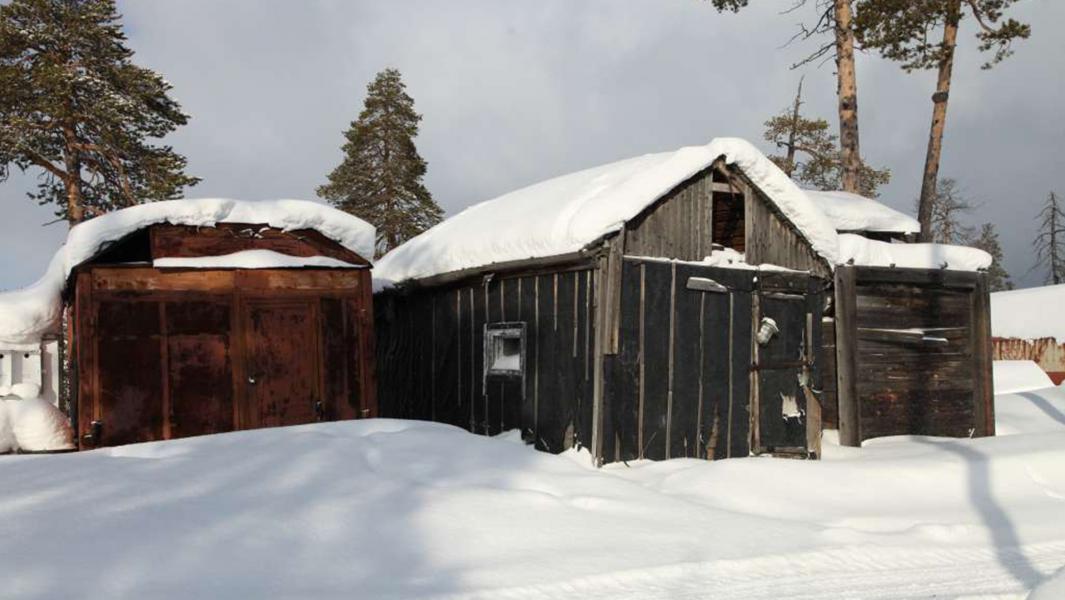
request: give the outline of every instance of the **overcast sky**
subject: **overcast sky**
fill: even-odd
[[[284,197],[315,199],[314,189],[340,160],[341,133],[361,109],[366,85],[381,68],[398,67],[424,119],[417,145],[428,163],[427,186],[449,215],[468,205],[545,178],[631,156],[704,143],[717,136],[742,136],[769,150],[761,139],[762,122],[789,104],[801,73],[806,75],[807,112],[836,124],[834,65],[789,70],[811,45],[783,46],[810,11],[779,15],[791,0],[757,0],[740,15],[720,15],[702,0],[401,0],[347,1],[185,0],[173,2],[119,1],[135,60],[162,73],[174,86],[173,94],[192,117],[189,124],[165,140],[189,158],[189,171],[205,180],[186,195],[262,199]],[[1029,273],[1035,214],[1051,189],[1065,194],[1065,41],[1054,26],[1065,22],[1065,1],[1022,0],[1012,14],[1033,25],[1033,38],[1016,46],[1016,54],[993,71],[981,71],[971,22],[964,22],[951,97],[941,174],[957,178],[970,199],[981,205],[973,222],[994,221],[1003,239],[1008,271],[1023,285],[1039,285],[1042,276]],[[919,188],[931,109],[932,73],[910,75],[874,56],[858,56],[861,151],[870,164],[890,167],[894,176],[881,199],[910,213]],[[5,208],[0,224],[0,289],[35,281],[66,234],[63,223],[42,227],[53,212],[24,198],[33,176],[16,176],[0,186]]]

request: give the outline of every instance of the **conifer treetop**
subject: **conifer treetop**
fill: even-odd
[[[421,116],[414,109],[414,101],[407,93],[399,71],[390,67],[379,73],[368,86],[363,109],[344,134],[346,142],[342,147],[344,159],[328,176],[328,182],[317,189],[317,194],[335,206],[376,225],[378,235],[377,251],[381,255],[440,221],[444,214],[422,182],[427,169],[426,163],[417,150],[414,140],[418,133]]]
[[[163,137],[188,121],[179,104],[168,95],[172,86],[157,73],[133,63],[113,0],[15,0],[0,8],[0,181],[8,176],[12,165],[24,171],[34,167],[42,170],[37,191],[29,195],[43,204],[56,204],[58,216],[76,222],[112,209],[148,201],[179,198],[184,187],[193,185],[200,180],[184,174],[186,159],[165,145],[154,145],[147,140]]]

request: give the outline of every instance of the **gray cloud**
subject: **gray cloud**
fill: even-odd
[[[788,68],[810,45],[784,47],[802,14],[782,16],[766,1],[739,15],[718,15],[707,3],[694,0],[541,0],[391,0],[387,2],[184,0],[180,2],[119,2],[136,60],[163,73],[175,86],[174,94],[193,117],[189,125],[166,140],[189,157],[191,172],[205,178],[189,195],[249,198],[314,197],[314,189],[340,158],[341,133],[360,110],[366,83],[384,66],[399,67],[424,119],[418,146],[430,165],[426,184],[448,212],[537,180],[628,156],[702,143],[717,135],[737,135],[760,143],[761,122],[788,104],[800,73],[807,74],[808,110],[834,121],[834,77],[831,65],[796,72]],[[1065,193],[1065,131],[1061,107],[1065,105],[1065,42],[1042,25],[1065,20],[1065,2],[1031,0],[1018,6],[1017,15],[1033,23],[1034,39],[1018,45],[1016,55],[994,71],[981,72],[970,30],[964,37],[952,95],[942,173],[958,178],[973,198],[984,203],[974,221],[995,221],[1004,239],[1008,269],[1026,284],[1038,284],[1038,275],[1021,278],[1030,265],[1035,211],[1050,188]],[[906,75],[893,64],[863,55],[858,64],[863,153],[870,162],[891,167],[895,176],[883,199],[908,211],[918,190],[930,112],[931,74]],[[33,178],[16,177],[2,186],[6,207],[0,230],[8,250],[0,255],[0,288],[28,283],[38,277],[63,236],[62,225],[41,228],[51,211],[21,198]]]

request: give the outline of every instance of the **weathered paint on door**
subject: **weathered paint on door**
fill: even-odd
[[[251,407],[257,412],[258,426],[265,427],[302,424],[319,420],[324,409],[318,391],[318,360],[316,332],[317,319],[313,304],[306,302],[281,304],[268,301],[249,301],[247,308],[247,392]]]
[[[757,422],[755,452],[775,452],[802,451],[806,446],[806,399],[802,389],[800,377],[806,365],[806,297],[784,293],[759,293],[757,297],[758,312],[755,322],[755,366],[757,381],[757,400],[754,404]]]

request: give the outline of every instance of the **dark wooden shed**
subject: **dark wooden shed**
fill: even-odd
[[[930,248],[946,258],[931,269],[894,265],[896,244],[909,238],[911,219],[871,200],[847,197],[819,198],[804,192],[747,142],[731,139],[670,153],[644,156],[557,178],[472,207],[380,259],[377,274],[395,282],[375,299],[381,415],[448,422],[486,435],[517,427],[538,448],[556,452],[575,446],[589,448],[598,462],[647,458],[697,457],[718,458],[759,454],[818,457],[823,426],[839,427],[842,442],[854,446],[871,437],[904,433],[965,436],[994,434],[985,274],[949,269],[958,257],[972,258],[970,249]],[[889,265],[861,264],[862,254],[889,256]]]
[[[254,428],[376,416],[376,395],[370,264],[364,257],[313,229],[283,230],[264,223],[220,223],[210,228],[156,223],[131,231],[71,270],[67,288],[67,347],[70,368],[70,412],[81,449]]]

